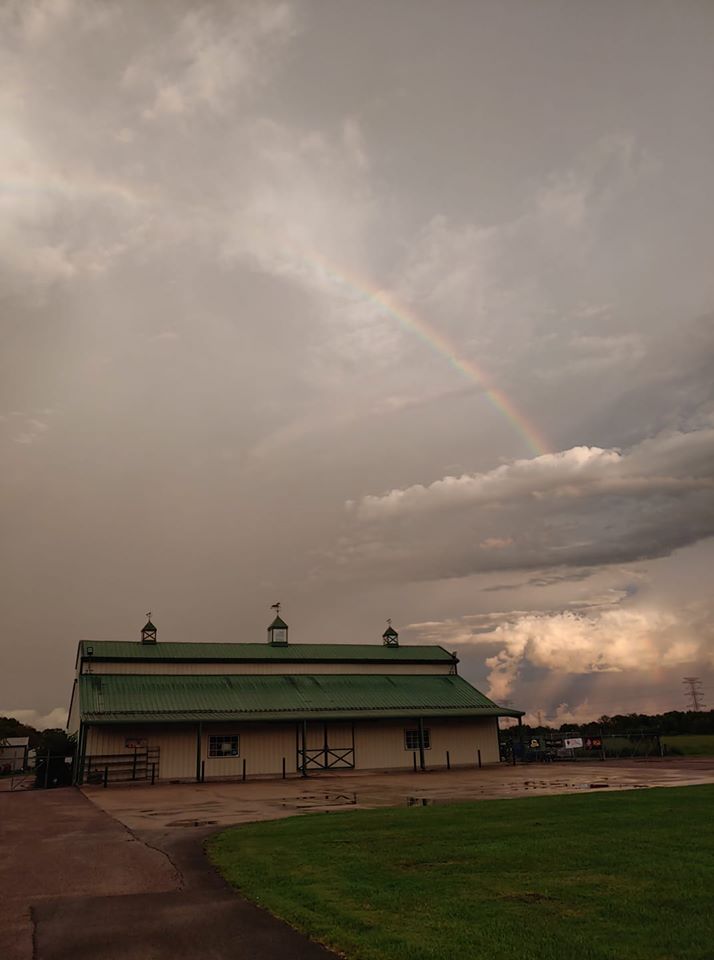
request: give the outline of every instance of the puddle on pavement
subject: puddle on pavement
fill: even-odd
[[[184,820],[179,820],[171,821],[166,824],[168,826],[195,827],[218,824],[218,820],[202,820],[186,819]]]
[[[349,793],[331,793],[307,795],[303,795],[291,801],[282,801],[280,806],[292,808],[310,808],[312,807],[356,805],[358,801],[357,794],[353,792]]]

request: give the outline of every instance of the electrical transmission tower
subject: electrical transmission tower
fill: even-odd
[[[686,695],[689,701],[689,709],[698,713],[704,707],[702,683],[700,677],[685,677],[682,681],[686,689]]]

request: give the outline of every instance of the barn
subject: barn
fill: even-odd
[[[371,644],[289,643],[287,623],[278,615],[269,627],[266,643],[158,642],[157,629],[149,618],[138,641],[80,641],[67,728],[78,740],[75,781],[124,780],[178,781],[307,775],[324,770],[406,770],[495,763],[499,761],[498,717],[522,717],[522,712],[496,705],[458,674],[458,656],[440,646],[402,645],[390,623],[380,641]]]

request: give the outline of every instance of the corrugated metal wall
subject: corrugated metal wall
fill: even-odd
[[[281,776],[284,757],[287,776],[297,773],[297,725],[293,723],[273,724],[226,724],[203,724],[201,743],[201,759],[205,761],[205,777],[222,779],[241,776],[245,759],[247,776]],[[126,747],[126,740],[145,737],[149,748],[158,747],[160,752],[158,777],[162,780],[195,779],[197,758],[197,726],[189,724],[159,726],[109,726],[89,727],[85,754],[92,757],[133,753],[133,746]],[[496,718],[468,718],[461,720],[436,719],[425,720],[424,727],[430,731],[431,747],[424,752],[427,768],[445,767],[448,749],[452,766],[475,765],[479,749],[484,765],[500,761]],[[412,769],[414,752],[405,748],[405,729],[418,729],[415,720],[357,721],[354,726],[355,750],[355,766],[357,770]],[[239,757],[209,758],[209,736],[240,736]],[[327,727],[329,748],[349,748],[352,744],[352,723],[330,723]],[[324,743],[324,723],[312,721],[307,724],[307,748],[321,749]]]
[[[296,724],[220,724],[215,725],[204,725],[202,755],[205,759],[205,779],[242,776],[243,759],[246,764],[246,776],[282,775],[282,759],[286,759],[286,773],[290,775],[296,773]],[[209,758],[209,736],[236,735],[240,737],[240,756],[236,758]]]
[[[149,748],[158,747],[160,752],[158,777],[162,780],[195,778],[196,764],[196,728],[189,724],[177,724],[162,726],[98,726],[90,727],[87,734],[85,754],[92,757],[107,755],[133,754],[135,748],[126,746],[126,739],[146,738]]]

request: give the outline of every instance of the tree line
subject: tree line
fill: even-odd
[[[6,737],[29,737],[29,746],[37,751],[38,758],[49,753],[54,756],[68,756],[74,753],[74,738],[67,735],[66,731],[58,728],[48,728],[41,731],[30,725],[24,724],[11,717],[0,716],[0,740]]]
[[[593,721],[582,723],[565,723],[557,727],[545,725],[539,726],[524,725],[524,731],[532,734],[562,733],[578,731],[586,735],[607,735],[612,736],[623,735],[634,732],[657,733],[664,735],[690,734],[714,734],[714,710],[707,711],[670,711],[656,715],[633,713],[624,715],[620,714],[611,716],[605,715]]]

